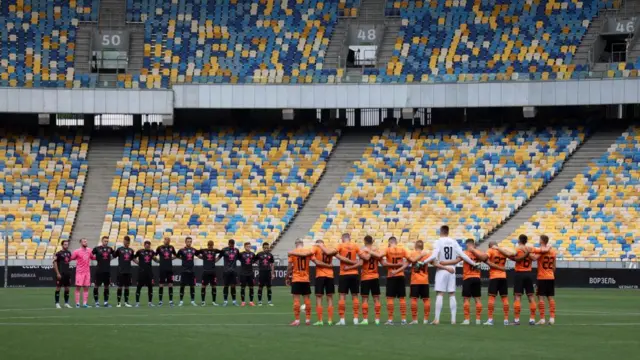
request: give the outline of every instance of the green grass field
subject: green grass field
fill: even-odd
[[[259,359],[291,359],[312,358],[335,359],[396,359],[402,357],[422,358],[483,359],[509,358],[528,359],[591,359],[636,358],[640,349],[640,292],[632,290],[593,290],[559,289],[557,299],[558,312],[555,326],[502,326],[502,306],[497,306],[496,325],[492,327],[451,325],[386,326],[306,327],[292,328],[286,325],[292,320],[291,300],[287,288],[275,288],[274,299],[275,307],[203,307],[163,308],[53,309],[53,289],[0,289],[0,351],[2,359],[113,359],[128,358],[137,360],[175,358]],[[442,320],[449,319],[448,302],[445,298]],[[462,320],[462,300],[458,297],[458,322]],[[523,303],[523,320],[528,319],[528,304]],[[347,304],[347,320],[351,319],[351,305]],[[115,303],[115,289],[111,294]],[[141,299],[146,301],[145,290]],[[199,301],[199,288],[196,296]]]

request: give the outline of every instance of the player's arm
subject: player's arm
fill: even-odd
[[[443,262],[439,262],[435,261],[431,263],[433,266],[439,269],[447,271],[454,275],[456,269],[450,266],[446,266],[444,263],[454,262],[457,263],[461,261],[463,261],[459,256],[456,260],[452,260]]]
[[[330,264],[324,262],[315,257],[314,256],[311,260],[315,263],[317,267],[327,268],[331,268],[334,267]]]
[[[402,272],[408,267],[409,263],[409,262],[405,260],[404,259],[402,264],[397,264],[395,265],[400,265],[399,267],[393,270],[391,274],[394,275],[398,274]]]
[[[522,260],[528,257],[529,255],[529,251],[526,247],[523,251],[522,255],[518,256],[518,255],[513,256],[512,259],[512,260],[517,262]]]
[[[486,260],[485,262],[490,268],[499,270],[504,271],[506,271],[506,268],[502,266],[500,266],[494,263],[489,260]]]
[[[538,259],[542,256],[539,254],[531,254],[529,255],[531,259],[531,260],[535,261],[540,260]]]
[[[356,269],[362,266],[363,264],[363,263],[362,259],[357,259],[359,260],[355,263],[357,264],[347,266],[343,269],[345,270],[351,270]]]
[[[343,262],[348,265],[354,265],[358,262],[354,261],[353,261],[348,258],[336,253],[334,256],[339,260],[342,262]]]
[[[466,262],[474,267],[478,264],[475,262],[466,254],[464,252],[460,246],[456,241],[454,245],[453,244],[453,249],[456,255],[461,258]]]
[[[178,258],[178,256],[179,258],[178,253],[176,253],[176,251],[174,247],[171,248],[172,256],[172,260]]]
[[[402,264],[397,264],[389,263],[387,260],[386,256],[381,259],[381,262],[384,267],[393,268],[397,268],[402,267]]]
[[[533,250],[531,252],[535,254],[544,254],[549,252],[551,248],[550,246],[547,246],[543,247],[531,249]]]
[[[324,244],[319,244],[315,245],[318,246],[322,251],[325,255],[332,256],[336,255],[338,252],[338,250],[336,249],[330,249],[324,246]]]
[[[288,262],[287,271],[285,279],[285,283],[290,286],[292,277],[293,269],[293,264],[290,262]]]
[[[473,249],[469,251],[471,251],[479,261],[483,262],[487,260],[488,259],[488,255],[485,253],[477,249]]]
[[[431,262],[437,257],[441,250],[441,241],[436,241],[435,244],[433,252],[432,251],[430,255],[428,250],[423,250],[423,252],[419,255],[420,257],[427,256],[429,257],[422,262],[425,263],[429,263]]]
[[[77,259],[77,255],[75,251],[73,252],[72,252],[71,256],[70,261],[76,260]]]
[[[137,259],[141,256],[140,255],[139,251],[135,253],[132,260],[135,264],[139,265],[139,260]]]
[[[306,257],[313,255],[313,250],[302,250],[296,249],[288,252],[288,254],[289,256]]]
[[[59,272],[58,265],[57,256],[55,256],[53,262],[53,268],[56,274],[57,279],[59,279],[61,278],[61,274]]]
[[[499,252],[506,257],[511,258],[515,256],[516,254],[516,252],[512,251],[502,247],[496,246],[494,246],[493,249],[495,249]]]
[[[451,260],[447,260],[440,262],[436,264],[435,261],[431,263],[434,266],[439,268],[441,268],[437,266],[438,264],[443,266],[447,266],[456,265],[464,260],[462,258],[458,256],[456,259]]]
[[[271,271],[271,275],[272,279],[275,279],[275,265],[273,261],[272,261],[270,265]]]

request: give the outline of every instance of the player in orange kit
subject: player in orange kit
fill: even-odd
[[[382,254],[375,252],[373,248],[373,238],[367,234],[364,239],[365,246],[360,249],[359,257],[362,261],[361,284],[361,290],[360,292],[362,300],[361,304],[363,315],[363,319],[360,325],[368,325],[368,316],[369,306],[368,302],[369,294],[373,297],[374,302],[375,320],[376,325],[380,325],[380,315],[381,309],[380,296],[379,265]]]
[[[499,293],[502,299],[504,315],[504,325],[509,325],[509,313],[508,290],[506,271],[505,267],[507,256],[503,253],[503,249],[499,249],[495,241],[490,241],[489,244],[490,249],[487,252],[488,259],[485,261],[490,268],[489,272],[490,284],[489,282],[488,319],[483,325],[494,325],[493,316],[496,297]]]
[[[396,297],[400,300],[401,324],[406,326],[406,291],[404,271],[408,265],[406,260],[409,256],[405,248],[397,246],[397,240],[394,236],[388,239],[388,247],[383,255],[383,266],[387,267],[388,271],[386,291],[387,301],[388,320],[384,325],[394,325],[393,321],[394,311],[394,303]]]
[[[309,272],[310,268],[310,261],[312,260],[314,251],[311,249],[304,249],[302,240],[298,239],[295,243],[296,249],[289,252],[286,282],[291,285],[291,291],[293,298],[294,321],[289,325],[294,326],[300,326],[300,296],[303,296],[305,307],[306,325],[311,325],[311,310],[310,293],[311,293]]]
[[[532,250],[533,253],[532,258],[538,262],[537,277],[537,298],[540,315],[540,319],[537,325],[545,325],[545,308],[544,297],[546,297],[549,305],[550,316],[549,321],[549,325],[553,325],[555,321],[556,306],[555,299],[555,277],[554,273],[555,269],[557,255],[555,250],[549,246],[549,238],[545,235],[540,235],[540,247]]]
[[[342,326],[346,325],[345,319],[346,305],[346,295],[350,293],[352,297],[353,309],[353,321],[354,325],[358,325],[359,303],[359,287],[358,254],[360,250],[357,244],[351,242],[350,234],[342,234],[342,243],[339,244],[335,256],[340,262],[340,269],[338,291],[339,289],[339,300],[338,304],[340,320],[336,325]]]
[[[430,312],[429,282],[428,273],[428,267],[426,263],[422,266],[414,266],[411,271],[410,288],[411,311],[412,325],[418,324],[417,316],[418,312],[418,298],[422,299],[424,312],[423,317],[423,324],[428,324]],[[411,258],[409,260],[413,263],[426,260],[431,255],[429,254],[421,255],[424,248],[424,244],[422,240],[417,240],[414,246],[414,251],[410,254]]]
[[[523,292],[526,293],[529,302],[530,314],[529,325],[535,325],[536,303],[533,296],[534,292],[532,269],[532,264],[533,262],[530,255],[531,249],[527,245],[528,237],[522,233],[518,239],[518,244],[516,248],[516,254],[509,258],[515,262],[514,293],[514,325],[520,325],[521,299]]]
[[[314,261],[316,264],[316,272],[315,287],[317,322],[312,325],[317,326],[324,326],[323,315],[323,294],[327,300],[328,320],[327,324],[330,326],[333,325],[333,314],[334,310],[333,305],[333,295],[335,291],[334,278],[334,272],[332,264],[334,252],[336,251],[332,250],[328,251],[328,254],[323,251],[324,243],[322,240],[317,240],[314,249]]]

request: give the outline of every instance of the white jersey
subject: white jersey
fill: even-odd
[[[475,265],[475,262],[468,257],[463,251],[458,242],[451,238],[447,237],[442,237],[436,241],[434,246],[434,250],[431,256],[423,262],[428,263],[435,259],[439,262],[448,261],[461,257],[462,259],[470,264]]]

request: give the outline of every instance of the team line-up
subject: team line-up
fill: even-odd
[[[381,298],[378,264],[387,269],[386,291],[388,320],[385,324],[393,325],[395,298],[399,299],[401,324],[407,324],[405,269],[410,268],[411,324],[418,324],[418,299],[422,300],[424,311],[423,323],[428,324],[431,310],[427,266],[431,264],[437,268],[434,287],[436,292],[435,316],[431,324],[439,325],[444,293],[448,294],[451,314],[451,323],[455,325],[457,304],[455,295],[456,281],[454,265],[464,261],[462,295],[464,299],[464,325],[470,325],[471,299],[475,302],[476,324],[481,324],[482,305],[479,263],[484,261],[489,267],[488,318],[484,325],[492,325],[496,297],[500,295],[503,306],[505,325],[520,325],[521,295],[526,293],[530,310],[529,325],[545,325],[545,297],[548,301],[550,316],[548,324],[555,324],[555,273],[556,251],[548,245],[549,239],[545,234],[540,236],[538,248],[527,246],[527,235],[520,235],[518,245],[514,250],[498,247],[494,241],[489,243],[490,249],[485,253],[476,248],[473,238],[466,241],[467,250],[463,251],[457,242],[449,237],[449,229],[447,225],[440,227],[440,238],[435,242],[433,252],[425,251],[423,241],[416,241],[414,251],[410,252],[398,245],[395,237],[389,238],[387,248],[382,251],[375,249],[372,236],[365,236],[363,248],[352,242],[349,234],[342,235],[341,243],[334,249],[326,247],[321,239],[310,249],[305,248],[301,240],[296,241],[296,248],[289,252],[287,278],[293,297],[294,326],[299,326],[301,309],[305,310],[306,324],[311,325],[311,301],[310,261],[316,264],[315,288],[317,321],[313,324],[319,326],[325,325],[323,318],[323,297],[327,297],[328,325],[333,325],[333,296],[335,289],[332,261],[335,256],[340,262],[338,286],[339,299],[338,304],[339,320],[335,325],[345,325],[346,296],[350,293],[353,300],[353,325],[368,325],[369,309],[369,296],[373,298],[376,325],[380,324]],[[514,307],[514,321],[510,324],[507,277],[505,266],[507,259],[515,260]],[[538,262],[537,271],[536,301],[534,297],[534,277],[532,269],[533,260]],[[536,323],[536,302],[538,306],[540,319]],[[358,320],[361,309],[363,320]]]

